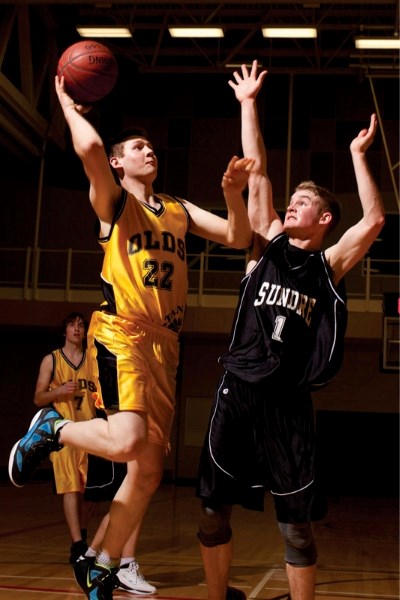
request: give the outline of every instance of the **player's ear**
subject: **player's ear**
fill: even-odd
[[[109,160],[111,166],[115,169],[117,169],[119,166],[120,168],[120,163],[118,157],[114,156],[111,156]]]
[[[324,225],[325,225],[329,224],[332,220],[332,214],[329,212],[324,212],[320,215],[319,222]]]

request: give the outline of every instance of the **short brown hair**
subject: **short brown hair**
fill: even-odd
[[[320,212],[328,212],[331,214],[332,218],[328,228],[327,233],[331,233],[335,228],[339,222],[341,217],[341,206],[332,193],[327,189],[318,185],[312,180],[302,182],[296,187],[295,191],[302,190],[310,191],[320,199]]]
[[[146,130],[140,127],[131,127],[124,130],[109,139],[107,145],[109,158],[115,156],[119,158],[123,156],[123,145],[127,140],[137,138],[142,138],[147,139],[148,136]]]
[[[85,333],[87,333],[88,327],[88,322],[85,316],[83,313],[76,311],[77,312],[72,312],[67,315],[63,320],[62,326],[63,328],[63,333],[67,332],[66,331],[67,326],[71,323],[73,323],[78,319],[82,320],[82,321],[84,325]]]

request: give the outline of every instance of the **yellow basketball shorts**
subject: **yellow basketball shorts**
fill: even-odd
[[[53,467],[56,490],[57,494],[63,494],[73,492],[78,492],[83,493],[85,488],[87,473],[87,466],[88,464],[87,453],[79,449],[70,447],[64,447],[58,452],[51,452],[50,457]]]
[[[90,365],[97,384],[100,407],[104,407],[106,411],[140,411],[148,414],[148,438],[151,442],[168,447],[175,410],[176,376],[179,358],[179,342],[177,336],[168,330],[164,332],[150,324],[143,325],[100,311],[95,311],[92,316],[88,334],[88,346]]]

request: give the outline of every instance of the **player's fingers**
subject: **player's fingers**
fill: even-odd
[[[233,76],[237,83],[240,83],[238,82],[242,81],[242,79],[241,75],[236,71],[233,73]]]
[[[376,131],[378,124],[378,122],[376,114],[375,113],[371,115],[370,124],[370,125],[369,129],[374,132],[375,131]]]
[[[90,111],[92,107],[89,105],[75,104],[75,110],[81,114],[85,114],[89,112]]]
[[[227,170],[229,170],[235,167],[235,164],[240,160],[238,156],[236,155],[234,155],[230,160],[228,164]]]
[[[253,59],[251,70],[251,74],[254,78],[255,77],[257,72],[258,66],[258,62],[256,58],[254,61]]]
[[[250,164],[251,169],[254,164],[255,160],[253,158],[245,157],[241,157],[243,158],[238,158],[236,162],[235,163],[235,168],[238,169],[246,169]]]
[[[249,172],[253,169],[255,163],[255,159],[253,159],[249,158],[248,160],[247,158],[247,163],[245,167],[245,169],[248,173]]]

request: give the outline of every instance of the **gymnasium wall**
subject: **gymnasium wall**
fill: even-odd
[[[160,164],[156,191],[167,191],[189,199],[203,207],[221,209],[223,205],[220,181],[229,158],[240,151],[239,107],[227,82],[229,76],[160,76],[156,78],[136,74],[129,89],[117,90],[121,111],[111,111],[106,100],[94,109],[89,117],[105,137],[114,130],[136,124],[146,127],[154,143]],[[337,234],[361,215],[349,150],[350,141],[366,125],[375,108],[369,83],[366,79],[352,77],[294,76],[293,101],[293,125],[290,160],[287,153],[288,131],[289,76],[272,74],[267,77],[259,105],[259,113],[268,151],[269,169],[278,208],[282,209],[295,184],[304,179],[314,179],[334,192],[343,203],[343,222]],[[388,480],[395,482],[393,454],[397,457],[398,373],[382,373],[380,366],[382,314],[362,312],[351,316],[345,363],[335,382],[315,395],[316,423],[325,440],[324,453],[344,477],[335,485],[345,491],[351,469],[355,483],[364,472],[351,461],[368,457],[370,484],[365,490],[365,475],[357,488],[367,493],[390,464]],[[21,154],[15,157],[1,146],[2,248],[24,248],[36,245],[48,249],[97,250],[94,214],[87,199],[87,183],[80,164],[72,151],[69,136],[65,131],[65,150],[58,149],[49,138],[42,159]],[[78,306],[59,303],[1,300],[0,305],[0,370],[3,435],[0,440],[0,468],[5,472],[9,450],[14,442],[24,431],[34,412],[33,393],[40,361],[43,355],[61,342],[57,328],[64,315]],[[210,404],[219,373],[218,356],[225,348],[233,314],[233,308],[201,309],[190,308],[184,333],[178,392],[178,408],[172,440],[172,451],[166,462],[166,477],[184,481],[195,476],[198,454]],[[397,80],[383,79],[374,82],[387,145],[393,164],[398,164],[399,132],[399,93]],[[382,135],[378,135],[369,155],[371,168],[385,199],[386,212],[398,216],[398,208]],[[389,235],[383,258],[398,258],[398,238]],[[0,287],[14,267],[8,259],[0,261]],[[84,302],[79,308],[89,315],[95,306]],[[61,274],[55,258],[52,278],[56,280]],[[335,446],[347,443],[345,451],[338,452],[336,461]],[[43,170],[43,188],[39,185],[41,166]],[[379,489],[392,492],[395,484]],[[386,292],[384,280],[378,291]],[[371,465],[371,447],[376,461]]]
[[[345,359],[341,372],[329,386],[313,395],[317,430],[321,448],[321,462],[329,467],[330,478],[327,484],[331,492],[337,494],[396,495],[398,487],[398,373],[383,373],[380,369],[381,340],[347,339]],[[165,479],[180,482],[192,482],[195,477],[201,445],[207,424],[209,410],[221,369],[217,361],[220,354],[227,348],[228,334],[211,334],[188,333],[183,335],[181,362],[178,378],[177,409],[171,442],[171,453],[165,462]],[[58,328],[4,326],[0,326],[0,401],[3,408],[2,423],[2,436],[0,440],[0,473],[5,478],[9,452],[13,444],[24,432],[36,410],[33,404],[33,395],[40,361],[45,354],[62,343]]]

